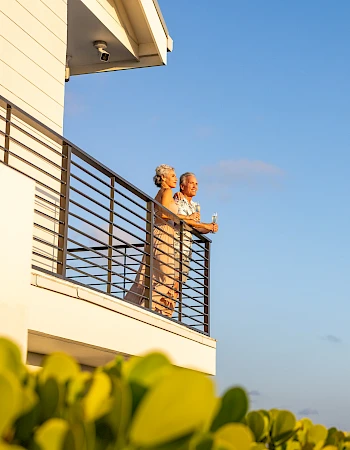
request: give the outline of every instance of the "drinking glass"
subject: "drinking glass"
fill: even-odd
[[[196,212],[199,213],[200,213],[200,208],[201,210],[200,206],[199,202],[198,204],[197,202],[195,209]],[[198,222],[200,222],[199,220]]]
[[[212,219],[212,223],[217,223],[218,217],[218,215],[216,211],[214,214],[213,212]]]

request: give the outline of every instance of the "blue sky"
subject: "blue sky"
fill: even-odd
[[[301,417],[307,414],[316,422],[350,429],[349,288],[350,255],[349,170],[350,165],[349,40],[350,3],[345,0],[332,1],[230,0],[214,1],[161,0],[160,4],[174,43],[174,50],[165,67],[75,77],[67,84],[66,99],[65,136],[152,196],[156,193],[152,178],[155,166],[165,163],[175,166],[178,174],[190,170],[198,175],[200,188],[197,197],[202,206],[202,220],[209,220],[215,210],[219,215],[220,232],[213,237],[211,294],[212,336],[218,339],[217,378],[220,391],[233,384],[242,384],[252,393],[252,408],[289,408]]]

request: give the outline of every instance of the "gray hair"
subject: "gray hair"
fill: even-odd
[[[165,164],[160,164],[155,170],[156,174],[153,178],[153,180],[155,184],[157,187],[161,187],[162,183],[163,177],[166,177],[169,172],[173,170],[174,170],[174,168],[170,166]]]
[[[186,181],[189,176],[195,176],[195,174],[191,172],[187,172],[185,173],[180,176],[180,179],[179,184],[181,188],[181,185],[186,185]]]

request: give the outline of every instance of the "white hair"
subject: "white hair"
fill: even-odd
[[[181,188],[181,185],[186,185],[187,178],[191,176],[194,176],[195,178],[195,174],[191,172],[187,172],[185,173],[180,176],[180,179],[179,184]]]
[[[161,187],[163,179],[163,177],[166,177],[169,172],[173,170],[174,170],[174,168],[170,166],[165,164],[160,164],[155,170],[156,174],[153,178],[153,180],[155,184],[157,187]]]

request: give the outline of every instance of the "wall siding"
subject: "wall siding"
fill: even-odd
[[[6,0],[0,4],[0,94],[7,99],[61,135],[63,127],[65,80],[64,79],[67,39],[67,2],[63,0]],[[46,244],[36,241],[32,242],[34,253],[32,263],[38,266],[55,271],[57,265],[48,258],[56,259],[57,236],[53,233],[58,231],[60,179],[61,175],[61,146],[18,118],[13,113],[12,118],[9,165],[38,181],[35,187],[36,226],[32,233]],[[0,126],[0,147],[4,144],[5,123],[2,118]],[[0,150],[0,161],[4,160],[4,151]],[[0,110],[1,115],[5,116],[5,110]],[[16,129],[15,124],[19,126],[22,130]],[[48,159],[43,159],[39,155]]]
[[[62,0],[53,1],[45,0],[8,0],[1,4],[0,19],[1,26],[0,33],[0,93],[4,96],[56,131],[62,134],[63,124],[64,98],[64,76],[66,52],[67,28],[67,4]]]

